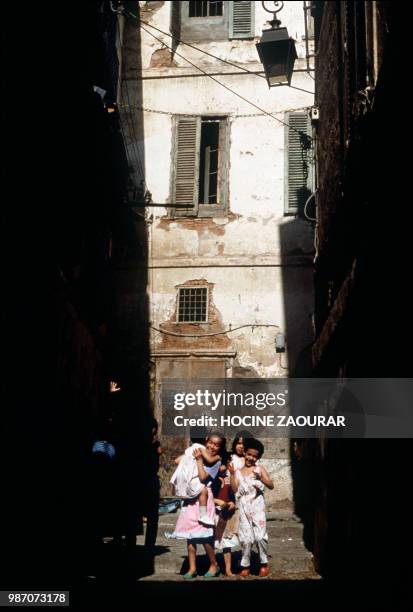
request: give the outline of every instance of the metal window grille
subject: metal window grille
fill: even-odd
[[[189,17],[201,17],[218,16],[222,16],[223,12],[223,1],[189,1]]]
[[[207,321],[208,288],[202,287],[179,288],[178,305],[178,322],[198,323]]]

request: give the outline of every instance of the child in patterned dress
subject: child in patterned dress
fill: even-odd
[[[273,489],[274,485],[266,469],[262,466],[256,466],[264,451],[264,445],[257,439],[244,439],[245,459],[245,466],[236,470],[233,464],[229,465],[231,487],[235,494],[239,511],[239,521],[238,536],[242,550],[241,570],[240,575],[244,577],[248,576],[250,572],[250,557],[253,544],[257,545],[261,566],[259,576],[264,577],[269,575],[267,550],[268,546],[268,537],[266,526],[265,506],[263,492],[265,488]]]

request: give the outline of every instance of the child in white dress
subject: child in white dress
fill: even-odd
[[[245,459],[245,466],[237,470],[233,464],[229,465],[231,487],[235,494],[239,511],[239,521],[238,536],[242,550],[241,570],[240,575],[244,577],[248,576],[250,572],[250,560],[252,545],[256,544],[260,559],[261,566],[259,574],[262,578],[269,575],[267,550],[268,546],[268,536],[266,528],[266,521],[264,497],[263,492],[265,488],[273,489],[274,485],[266,469],[262,466],[256,466],[264,451],[264,447],[260,441],[255,439],[244,439]]]

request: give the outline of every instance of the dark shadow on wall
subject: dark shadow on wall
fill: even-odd
[[[353,259],[357,260],[355,279],[344,310],[337,319],[313,371],[314,377],[412,377],[412,331],[411,206],[406,195],[410,193],[409,158],[404,152],[403,142],[410,127],[409,120],[400,132],[386,118],[393,107],[393,92],[398,83],[406,81],[403,72],[403,59],[409,51],[407,25],[409,18],[382,2],[379,10],[389,32],[372,110],[352,125],[358,137],[351,141],[342,166],[342,200],[336,201],[328,183],[338,170],[330,158],[323,171],[319,188],[334,211],[321,210],[319,220],[328,239],[322,246],[316,277],[316,326],[319,337]],[[300,446],[293,470],[297,511],[304,522],[306,543],[314,555],[318,571],[336,586],[337,593],[348,591],[354,598],[359,591],[369,599],[369,609],[385,610],[390,600],[392,609],[403,610],[411,607],[412,536],[411,521],[412,505],[412,441],[404,439],[330,439],[324,440],[307,440]],[[339,3],[325,3],[327,12],[322,23],[330,27]],[[333,57],[324,46],[317,51],[320,61]],[[331,152],[336,143],[326,140],[319,144],[323,150]],[[406,83],[405,102],[411,99],[410,83]],[[388,330],[392,339],[390,350],[383,335]],[[398,204],[398,215],[390,213],[396,196]],[[328,87],[320,103],[326,102],[332,90]],[[336,133],[329,122],[329,133]]]
[[[311,193],[307,188],[298,189],[297,198],[298,204],[297,215],[284,218],[286,222],[279,226],[279,233],[281,260],[283,305],[285,320],[285,329],[280,331],[284,333],[289,362],[288,367],[291,377],[307,377],[311,375],[312,366],[311,357],[311,346],[313,339],[312,317],[314,309],[313,267],[314,249],[314,223],[305,216],[304,209],[307,201],[311,203],[310,199]],[[307,205],[306,214],[310,212]],[[282,357],[281,366],[285,363]]]
[[[142,529],[142,514],[149,511],[142,492],[156,481],[155,469],[142,468],[142,457],[151,457],[151,416],[149,402],[148,366],[147,241],[145,221],[125,201],[130,171],[116,101],[117,62],[115,45],[116,19],[109,2],[89,2],[79,11],[78,7],[53,8],[57,28],[53,29],[30,7],[26,15],[32,29],[26,36],[30,44],[24,88],[16,82],[16,104],[27,100],[28,91],[41,91],[41,96],[30,101],[31,117],[27,130],[25,156],[31,162],[25,173],[30,190],[30,207],[25,197],[11,208],[10,229],[5,239],[9,253],[14,254],[8,267],[5,324],[8,362],[4,378],[8,420],[3,447],[7,457],[4,481],[10,495],[5,510],[2,550],[7,568],[2,583],[6,588],[29,589],[73,589],[95,570],[96,530],[99,508],[112,503],[110,487],[102,485],[98,491],[91,487],[91,449],[103,418],[110,414],[116,427],[121,496],[116,502],[121,509],[117,527],[132,541],[134,533]],[[144,566],[133,562],[133,550],[128,557],[134,573],[152,570],[151,555]],[[108,399],[108,381],[116,380],[122,390],[113,402]],[[143,133],[143,120],[137,109],[133,120]],[[22,182],[21,167],[12,188]],[[137,34],[134,51],[138,58],[140,41]],[[106,92],[104,97],[93,89],[95,85]],[[30,85],[31,73],[37,77]]]
[[[291,216],[286,223],[280,226],[279,232],[282,263],[282,287],[285,318],[285,336],[286,350],[289,356],[289,370],[291,378],[310,378],[312,374],[312,352],[313,338],[312,317],[314,309],[313,262],[314,253],[312,247],[314,223],[305,217],[304,208],[311,194],[306,188],[296,195],[299,204],[296,216]],[[304,528],[303,539],[306,546],[311,550],[313,539],[314,497],[317,486],[317,476],[306,461],[297,460],[301,453],[305,456],[306,440],[289,440],[289,453],[291,464],[294,512],[302,520]],[[296,405],[298,400],[293,388],[289,388],[289,405]],[[279,356],[282,366],[286,357],[282,352]]]
[[[148,274],[148,239],[145,203],[146,198],[144,134],[144,118],[142,110],[142,91],[140,50],[139,7],[134,1],[125,7],[136,17],[128,17],[124,22],[121,66],[122,70],[120,92],[119,135],[126,149],[127,183],[113,224],[111,267],[113,283],[113,305],[108,336],[107,357],[112,378],[118,382],[121,390],[112,401],[110,409],[113,427],[113,434],[117,448],[117,489],[120,493],[114,504],[114,529],[110,532],[106,531],[105,536],[125,537],[121,548],[122,568],[131,580],[153,572],[153,547],[148,540],[147,550],[136,549],[136,535],[143,533],[143,515],[157,526],[158,501],[157,456],[152,441],[152,417],[149,388],[149,307],[147,294]],[[93,548],[92,561],[94,567],[88,573],[104,575],[110,580],[111,568],[118,576],[119,568],[102,566],[100,559],[101,542]],[[108,564],[114,558],[108,555]]]

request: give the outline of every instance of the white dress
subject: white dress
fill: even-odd
[[[243,468],[245,464],[245,459],[243,456],[239,456],[235,453],[234,452],[231,456],[231,462],[233,465],[235,470],[239,470]]]
[[[237,505],[239,509],[239,525],[238,536],[241,544],[251,544],[260,542],[262,540],[268,540],[266,525],[265,505],[263,491],[265,487],[263,483],[259,480],[255,479],[253,475],[247,477],[242,475],[241,471],[237,469],[236,474],[239,484],[238,490],[236,494]]]
[[[198,448],[205,449],[205,446],[195,443],[185,450],[184,455],[181,460],[170,481],[170,483],[175,485],[175,494],[186,499],[195,499],[200,493],[204,486],[210,487],[212,482],[218,473],[222,462],[218,461],[212,466],[204,466],[205,471],[210,475],[210,479],[208,483],[204,484],[199,479],[197,463],[193,453],[194,449]]]

